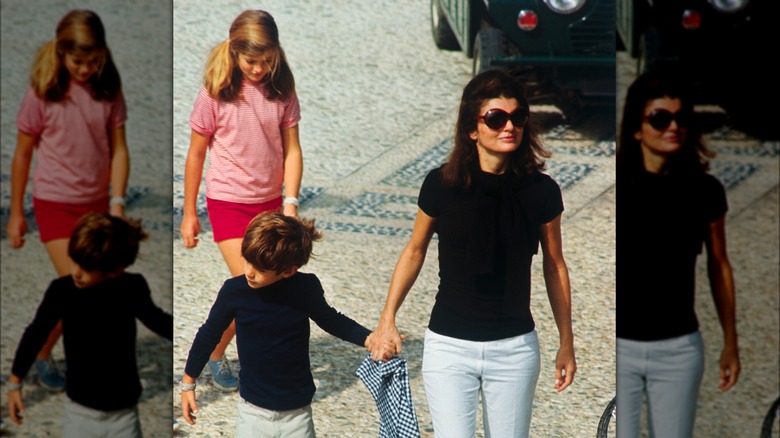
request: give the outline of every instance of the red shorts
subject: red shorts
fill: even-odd
[[[277,198],[263,203],[251,204],[244,204],[206,198],[207,209],[212,228],[214,241],[218,242],[229,239],[239,238],[243,238],[247,226],[252,219],[259,213],[271,211],[280,211],[282,203],[282,196]]]
[[[104,198],[90,203],[82,204],[73,204],[63,203],[33,198],[33,208],[40,235],[40,240],[44,243],[56,239],[69,239],[76,222],[85,214],[91,212],[109,212],[109,196]]]

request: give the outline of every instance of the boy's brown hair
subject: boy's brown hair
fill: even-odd
[[[315,229],[314,220],[285,216],[280,213],[261,213],[254,218],[247,227],[242,243],[241,251],[244,259],[258,270],[273,271],[279,274],[286,272],[294,268],[299,268],[307,263],[312,254],[313,242],[322,239],[322,234]]]
[[[111,273],[129,266],[134,263],[139,249],[139,242],[149,236],[142,230],[140,221],[112,216],[106,213],[96,213],[92,212],[84,215],[77,222],[72,232],[68,246],[68,256],[85,271],[97,271],[103,273]]]

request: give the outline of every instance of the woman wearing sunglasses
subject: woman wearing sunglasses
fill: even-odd
[[[727,203],[724,187],[716,178],[707,173],[708,161],[713,155],[704,145],[694,123],[692,102],[687,87],[663,72],[651,72],[640,76],[629,88],[624,108],[617,155],[617,425],[620,437],[639,437],[643,394],[647,394],[651,437],[693,437],[696,404],[704,366],[702,340],[694,307],[696,258],[705,246],[707,255],[707,269],[710,285],[724,335],[724,346],[720,360],[720,389],[726,391],[736,383],[740,370],[735,319],[735,297],[733,276],[726,249],[725,222]]]
[[[563,255],[560,224],[563,204],[560,188],[543,170],[545,158],[551,155],[543,149],[535,128],[529,121],[529,109],[520,84],[504,72],[491,70],[475,76],[464,88],[455,133],[454,148],[447,162],[427,175],[420,191],[417,216],[410,240],[401,254],[394,271],[383,311],[371,348],[376,361],[385,345],[392,345],[399,354],[401,340],[394,318],[421,269],[433,234],[438,233],[439,289],[426,332],[422,367],[425,388],[436,437],[471,437],[475,436],[478,400],[482,392],[486,436],[528,437],[533,398],[540,371],[539,346],[530,307],[531,261],[541,242],[546,287],[561,338],[556,360],[554,387],[560,392],[571,384],[576,370],[571,317],[571,298],[568,271]]]

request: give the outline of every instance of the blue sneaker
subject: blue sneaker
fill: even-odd
[[[35,365],[38,375],[38,382],[41,386],[50,391],[62,391],[65,386],[65,379],[59,371],[54,360],[50,357],[45,360],[36,360]]]
[[[175,432],[179,431],[180,427],[180,426],[176,419],[173,419],[173,432]]]
[[[209,360],[208,363],[212,376],[212,384],[219,389],[226,392],[232,392],[238,390],[238,380],[232,373],[227,360],[224,355],[220,360]]]

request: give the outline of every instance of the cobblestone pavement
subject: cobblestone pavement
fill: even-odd
[[[314,247],[318,257],[304,269],[321,277],[330,304],[373,330],[377,322],[394,264],[411,231],[420,183],[426,172],[444,161],[451,147],[453,127],[462,88],[470,78],[471,62],[460,53],[439,51],[431,40],[427,0],[371,3],[307,4],[304,9],[281,1],[261,4],[277,19],[281,41],[294,73],[302,109],[300,128],[305,166],[301,215],[315,218],[326,239]],[[567,125],[553,107],[541,107],[540,119],[546,133],[544,138],[555,155],[549,161],[549,170],[563,188],[566,206],[563,229],[567,259],[573,282],[579,371],[574,387],[559,395],[552,389],[557,332],[544,291],[539,259],[534,266],[533,308],[544,356],[532,432],[534,436],[592,436],[602,410],[614,394],[614,253],[613,248],[614,112],[595,113],[577,126]],[[330,336],[313,325],[311,359],[318,388],[313,405],[316,433],[326,437],[370,437],[378,434],[378,413],[369,393],[354,375],[366,352]],[[181,205],[181,181],[189,136],[188,115],[200,84],[200,68],[209,49],[227,34],[230,21],[247,3],[234,7],[204,7],[200,2],[175,2],[174,193],[177,214]],[[178,241],[174,243],[176,336],[174,344],[174,377],[180,377],[191,342],[228,271],[208,231],[194,250],[185,250]],[[409,362],[413,395],[423,435],[433,436],[420,371],[423,334],[437,288],[436,245],[431,245],[428,261],[399,314],[399,327],[409,336],[403,351]],[[207,371],[199,387],[200,413],[197,426],[182,425],[181,436],[229,436],[233,432],[237,395],[223,395],[211,388]],[[231,344],[228,355],[237,364],[235,349]],[[209,224],[203,211],[202,225]]]
[[[373,330],[378,319],[394,264],[411,231],[419,186],[425,173],[447,158],[461,90],[470,77],[471,63],[461,53],[438,51],[431,40],[427,0],[365,2],[345,1],[332,4],[298,1],[216,2],[174,1],[173,168],[173,229],[177,231],[181,213],[183,169],[189,138],[188,115],[201,82],[202,66],[210,48],[226,36],[230,21],[245,8],[265,8],[277,19],[282,43],[295,76],[302,109],[301,138],[305,160],[301,215],[316,219],[326,238],[315,246],[317,257],[303,269],[320,276],[330,304]],[[539,256],[533,263],[532,309],[540,336],[543,370],[535,396],[531,437],[593,437],[599,417],[614,393],[614,178],[615,118],[612,110],[589,111],[583,119],[571,124],[552,106],[532,107],[544,130],[543,140],[553,153],[547,169],[562,187],[566,210],[563,216],[564,250],[572,281],[575,342],[579,369],[573,386],[559,395],[552,389],[557,332],[545,294]],[[723,396],[716,389],[720,335],[702,264],[697,306],[706,342],[707,366],[700,405],[696,436],[757,436],[763,414],[778,393],[778,143],[760,142],[730,128],[724,114],[713,111],[707,139],[718,153],[712,171],[726,184],[731,208],[728,219],[729,247],[739,294],[739,324],[744,372],[738,387]],[[373,399],[354,374],[366,351],[329,336],[313,324],[310,356],[317,387],[313,408],[316,431],[321,437],[372,437],[378,434],[378,417]],[[199,201],[203,231],[198,248],[187,251],[174,235],[173,304],[175,324],[171,381],[180,380],[189,347],[228,272],[211,235],[203,198]],[[433,437],[421,375],[422,339],[438,283],[436,245],[431,245],[426,264],[398,316],[399,328],[408,335],[403,354],[409,361],[412,391],[423,436]],[[197,392],[200,412],[197,426],[182,425],[178,436],[234,436],[237,394],[221,394],[211,387],[208,372],[203,372]],[[20,328],[11,328],[33,312],[36,299],[17,304],[17,291],[6,280],[8,274],[21,279],[32,262],[34,232],[25,251],[12,253],[3,239],[3,254],[19,258],[12,271],[3,267],[3,375],[7,375]],[[35,393],[28,418],[58,418],[61,400]],[[3,185],[6,194],[8,168],[5,159],[14,132],[7,115],[16,113],[16,100],[8,111],[3,100]],[[170,413],[170,398],[160,390],[159,403],[141,402],[146,416]],[[618,83],[620,92],[633,76],[631,60],[618,53]],[[155,161],[147,167],[133,168],[138,176],[155,181],[163,172]],[[35,424],[35,437],[57,434],[54,420]],[[139,183],[138,204],[161,195]],[[154,273],[162,269],[151,260],[137,270]],[[147,244],[146,250],[165,252],[168,242]],[[238,366],[235,344],[230,345],[227,356]],[[176,395],[171,404],[181,423],[180,403]],[[8,302],[23,308],[7,318]],[[3,84],[8,63],[3,63]]]

